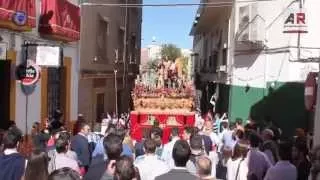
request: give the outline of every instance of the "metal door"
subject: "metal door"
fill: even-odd
[[[54,112],[54,111],[61,108],[61,91],[62,85],[61,87],[62,81],[62,69],[60,68],[52,67],[48,67],[48,108],[48,113],[51,118]]]

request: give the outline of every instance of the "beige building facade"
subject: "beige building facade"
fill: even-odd
[[[134,79],[139,72],[141,41],[142,8],[130,8],[114,6],[102,6],[96,4],[105,3],[105,0],[89,0],[81,4],[81,31],[79,76],[79,92],[78,107],[79,113],[83,114],[88,121],[95,122],[99,121],[101,114],[107,112],[111,113],[116,112],[127,112],[131,106],[130,94],[134,84]],[[112,0],[107,3],[123,4],[126,3],[135,3],[140,4],[143,0],[116,0]]]

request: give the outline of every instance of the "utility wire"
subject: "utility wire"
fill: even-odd
[[[133,3],[128,4],[110,3],[83,3],[80,5],[91,6],[105,6],[124,7],[174,7],[193,6],[197,6],[216,7],[220,7],[221,4],[223,7],[227,5],[231,6],[235,3],[232,1],[228,1],[226,2],[221,2],[203,3],[173,3],[155,4],[131,4]],[[242,3],[261,2],[265,2],[276,1],[274,0],[245,0],[241,1],[237,1],[236,3]]]

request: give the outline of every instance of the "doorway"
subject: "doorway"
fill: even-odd
[[[96,122],[101,123],[102,119],[101,119],[102,117],[100,116],[104,113],[105,101],[104,102],[105,94],[103,93],[99,93],[97,94],[96,95]]]
[[[11,72],[10,74],[11,65],[11,61],[4,60],[0,60],[0,80],[1,84],[0,93],[0,129],[7,129],[9,125],[10,117],[10,78]]]
[[[61,103],[61,93],[63,93],[63,91],[61,91],[62,85],[61,87],[62,81],[62,77],[63,69],[61,68],[52,67],[48,67],[48,82],[47,86],[48,92],[48,113],[51,118],[54,114],[54,113],[57,109],[62,110],[59,108],[62,108]]]

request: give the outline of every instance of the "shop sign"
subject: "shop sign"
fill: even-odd
[[[294,9],[296,10],[291,10],[285,17],[284,25],[284,29],[283,33],[308,33],[307,26],[307,17],[306,13],[304,9]]]
[[[27,17],[28,18],[26,13],[21,11],[17,11],[19,12],[15,12],[13,15],[12,20],[14,23],[15,24],[18,26],[22,26],[26,25],[27,21]]]
[[[30,86],[35,84],[40,78],[40,68],[36,65],[33,63],[29,63],[27,67],[26,68],[25,75],[21,81],[22,85],[26,86]]]

